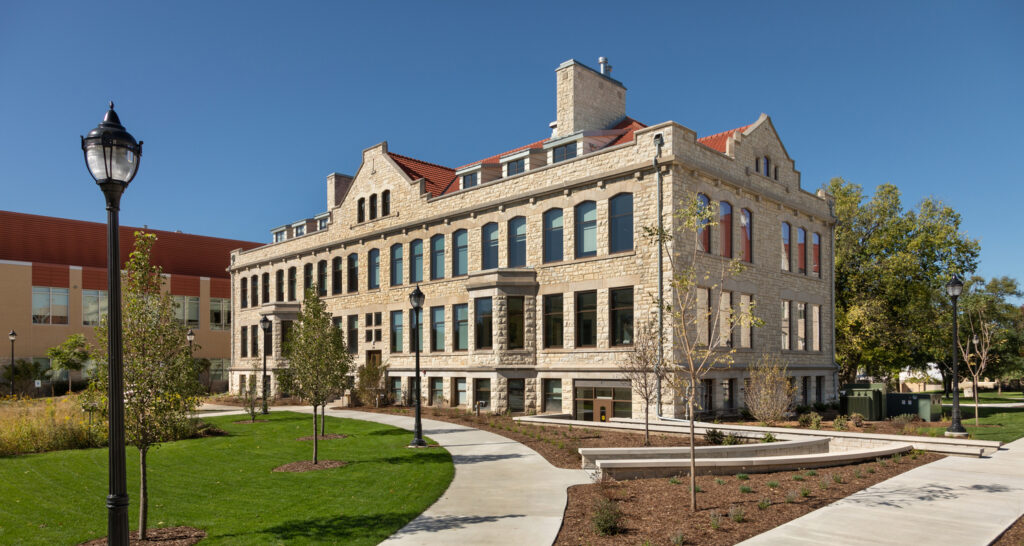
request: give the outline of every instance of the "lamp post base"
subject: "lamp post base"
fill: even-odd
[[[427,447],[427,443],[421,438],[414,438],[410,443],[408,447],[412,448],[416,448]]]
[[[964,430],[962,431],[946,430],[944,434],[946,438],[947,437],[956,438],[968,438],[969,433]]]

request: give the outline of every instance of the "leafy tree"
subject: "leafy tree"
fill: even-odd
[[[24,359],[16,359],[14,366],[5,366],[2,370],[4,380],[8,385],[13,381],[17,391],[23,394],[33,390],[34,380],[45,378],[45,371],[40,363],[32,360]]]
[[[355,390],[363,403],[368,403],[372,400],[375,407],[379,407],[380,398],[385,393],[385,378],[388,365],[386,362],[371,361],[358,369]]]
[[[782,359],[775,355],[765,354],[749,369],[750,377],[750,382],[745,392],[745,400],[748,409],[755,418],[766,426],[770,426],[781,420],[793,405],[797,391],[797,387],[788,373],[788,367]]]
[[[72,393],[72,386],[71,371],[80,371],[84,365],[91,357],[84,334],[73,334],[59,345],[48,349],[47,356],[50,360],[52,369],[57,370],[67,370],[68,376],[68,394]]]
[[[122,273],[122,313],[124,401],[124,420],[126,443],[138,448],[140,460],[139,539],[147,537],[148,499],[148,451],[159,443],[173,439],[178,431],[185,429],[192,414],[201,402],[197,380],[197,368],[186,339],[186,326],[176,318],[175,305],[170,294],[161,291],[161,268],[151,264],[150,258],[156,235],[136,231],[134,247]],[[107,347],[109,325],[105,316],[96,330],[98,347],[93,351],[101,362],[90,386],[90,390],[106,393],[109,374]]]
[[[651,405],[656,403],[659,385],[668,384],[668,375],[665,366],[657,367],[656,363],[660,341],[658,337],[658,325],[654,319],[649,319],[640,327],[634,329],[633,344],[633,351],[629,353],[627,358],[618,364],[619,372],[629,381],[633,392],[644,402],[644,413],[645,429],[644,446],[650,446],[649,427],[649,412]]]
[[[288,373],[279,376],[279,382],[285,390],[296,394],[313,406],[313,463],[318,464],[317,419],[317,406],[323,406],[345,386],[345,379],[353,360],[346,348],[341,330],[333,326],[331,316],[317,293],[315,284],[306,290],[301,309],[283,345],[284,354],[288,360]]]
[[[1007,299],[1023,296],[1014,279],[1008,277],[994,278],[986,283],[984,278],[975,276],[966,281],[961,300],[962,316],[960,320],[959,349],[967,370],[972,379],[975,407],[975,420],[978,425],[978,381],[990,375],[999,377],[1010,370],[1019,369],[1019,349],[1013,347],[1018,336],[1013,332],[1020,310]]]

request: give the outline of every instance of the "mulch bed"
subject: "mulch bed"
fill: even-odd
[[[874,462],[804,471],[791,471],[749,475],[746,481],[734,476],[698,476],[697,513],[689,512],[688,476],[682,476],[676,479],[654,478],[571,486],[562,527],[555,544],[639,544],[643,543],[672,544],[680,533],[688,544],[731,545],[766,531],[884,480],[943,457],[933,453],[916,453]],[[621,534],[601,537],[594,529],[593,516],[597,502],[605,498],[614,500],[622,513]],[[730,510],[743,512],[743,522],[737,522],[730,517]],[[718,530],[712,528],[713,514],[718,514]],[[759,509],[759,502],[766,499],[771,503]],[[751,493],[740,492],[743,486],[750,488]],[[841,477],[841,483],[837,483],[832,476]],[[776,487],[770,487],[768,482],[776,482]]]
[[[286,464],[273,469],[273,472],[304,472],[329,469],[347,466],[348,463],[344,461],[326,460],[321,460],[316,464],[308,460],[306,461],[300,461]]]
[[[991,546],[1024,546],[1024,516],[1022,516],[995,541]]]
[[[327,434],[325,435],[318,435],[315,437],[319,440],[323,440],[342,439],[349,437],[345,434]],[[310,435],[312,436],[307,436],[296,438],[297,441],[310,441],[314,440],[314,436]]]
[[[138,540],[138,532],[130,533],[130,544],[135,545],[187,546],[195,544],[206,537],[206,532],[195,528],[183,526],[169,528],[147,529],[147,540]],[[106,546],[108,537],[103,537],[80,544],[80,546]]]

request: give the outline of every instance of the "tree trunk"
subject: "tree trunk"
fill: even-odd
[[[690,451],[690,504],[691,512],[697,512],[696,494],[695,463],[695,433],[693,415],[693,396],[691,395],[687,402],[687,406],[689,414],[689,429]]]
[[[139,513],[139,539],[144,541],[147,537],[146,531],[147,527],[148,505],[147,457],[148,448],[143,448],[139,450],[140,456],[140,480]]]
[[[650,446],[649,431],[649,403],[645,405],[645,435],[644,446]]]
[[[979,424],[979,404],[978,381],[976,377],[973,380],[973,391],[975,407],[975,425],[978,426]]]
[[[326,403],[321,406],[321,426],[320,430],[321,432],[321,436],[325,436],[325,429],[326,417],[325,413],[326,407]]]
[[[72,394],[72,381],[70,371],[72,370],[68,370],[68,389],[67,394],[70,395]]]
[[[996,381],[997,387],[997,394],[1001,395],[1002,393],[1002,383],[1001,379],[997,379]]]
[[[313,463],[318,465],[318,440],[317,411],[317,407],[318,406],[314,405],[313,418],[314,429],[313,440],[314,449],[313,450]]]

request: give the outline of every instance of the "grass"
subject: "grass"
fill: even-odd
[[[1001,394],[994,391],[984,391],[979,393],[979,404],[986,404],[1019,403],[1024,402],[1024,398],[1020,391],[1005,391]],[[965,396],[961,391],[960,398],[961,405],[967,402],[973,405],[974,396]],[[947,404],[952,403],[952,396],[942,398],[942,403]]]
[[[454,475],[451,455],[441,448],[407,450],[411,432],[369,422],[328,417],[327,433],[347,433],[348,439],[320,441],[320,459],[347,460],[347,467],[303,473],[271,473],[279,465],[312,458],[312,442],[294,440],[308,434],[312,425],[310,415],[274,411],[266,423],[234,424],[242,417],[230,416],[205,419],[228,432],[228,436],[165,443],[149,453],[150,527],[193,526],[209,533],[203,544],[242,544],[317,543],[377,544],[426,509],[444,492]],[[106,535],[107,449],[84,449],[0,458],[0,498],[5,499],[0,514],[0,544],[73,544]],[[138,451],[127,448],[128,491],[131,496],[129,521],[135,530],[138,518]]]
[[[979,408],[979,426],[975,425],[973,404],[967,404],[961,399],[961,420],[971,439],[1000,441],[1008,443],[1018,439],[1024,437],[1024,408],[1013,408],[983,407]],[[942,437],[947,427],[942,425],[941,427],[921,427],[917,429],[918,434]]]

